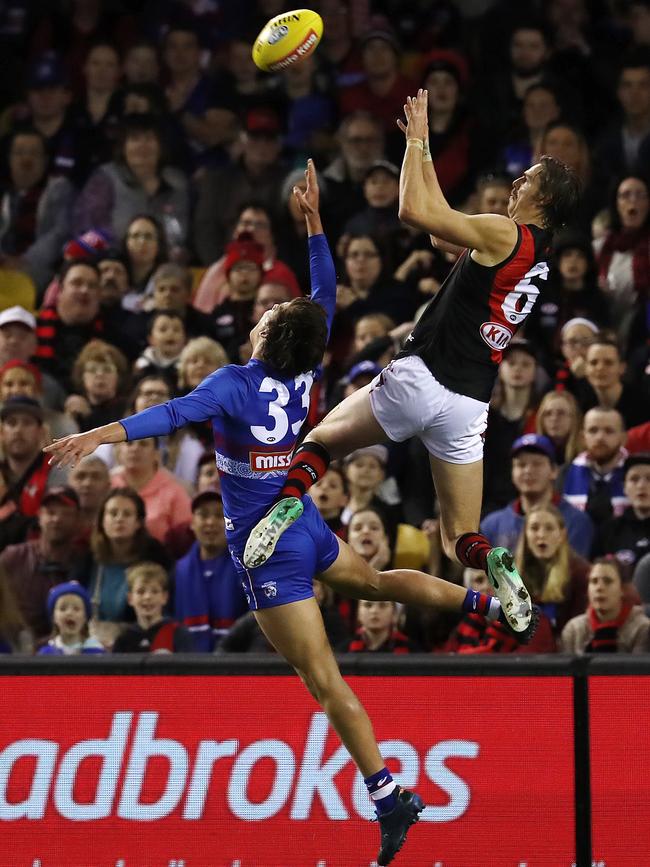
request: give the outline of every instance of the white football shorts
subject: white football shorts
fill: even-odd
[[[467,464],[481,460],[483,456],[483,435],[486,429],[489,404],[451,391],[439,383],[420,357],[413,355],[393,360],[370,384],[370,400],[374,416],[389,438],[398,443],[414,436],[420,439],[430,454],[439,459],[450,463]]]

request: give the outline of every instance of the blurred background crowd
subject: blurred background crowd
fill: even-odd
[[[312,392],[309,426],[387,365],[453,266],[457,254],[441,253],[422,235],[399,222],[397,205],[403,138],[395,123],[407,95],[428,88],[431,153],[448,202],[466,212],[506,213],[511,181],[546,152],[576,168],[585,189],[579,216],[553,243],[547,289],[502,357],[485,438],[484,532],[493,544],[510,546],[543,617],[534,642],[523,649],[494,621],[339,598],[314,582],[332,644],[341,652],[650,652],[650,490],[650,2],[646,0],[371,0],[313,0],[324,21],[324,38],[314,56],[275,75],[259,73],[250,58],[253,40],[266,21],[283,10],[286,0],[144,0],[6,0],[0,9],[0,512],[0,650],[62,654],[115,651],[271,651],[247,606],[228,554],[210,424],[190,426],[168,437],[103,447],[68,473],[48,465],[40,448],[52,438],[98,426],[187,392],[217,367],[250,359],[249,331],[271,305],[310,292],[306,229],[291,193],[311,156],[319,173],[323,222],[338,267],[337,310],[322,377]],[[435,492],[420,442],[354,451],[313,487],[313,500],[331,527],[377,568],[417,567],[488,592],[485,574],[459,568],[441,554]]]

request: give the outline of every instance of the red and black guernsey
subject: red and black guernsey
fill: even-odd
[[[472,260],[469,250],[464,251],[437,294],[425,310],[398,357],[413,355],[420,356],[438,381],[449,390],[489,403],[502,352],[532,310],[547,278],[550,233],[534,225],[518,225],[518,238],[512,253],[502,263],[489,267]]]

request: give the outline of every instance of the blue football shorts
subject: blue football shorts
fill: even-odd
[[[256,569],[247,569],[242,562],[243,551],[230,546],[230,552],[251,610],[265,609],[309,598],[314,595],[313,586],[314,576],[330,567],[339,555],[338,539],[326,524],[310,498],[306,496],[303,500],[304,514],[282,534],[272,555],[266,563]]]

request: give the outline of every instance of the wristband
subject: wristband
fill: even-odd
[[[432,162],[432,156],[430,151],[428,139],[423,141],[423,163],[428,161]]]
[[[422,150],[424,150],[424,145],[422,140],[418,138],[408,138],[407,141],[407,146],[413,145],[418,147]]]

